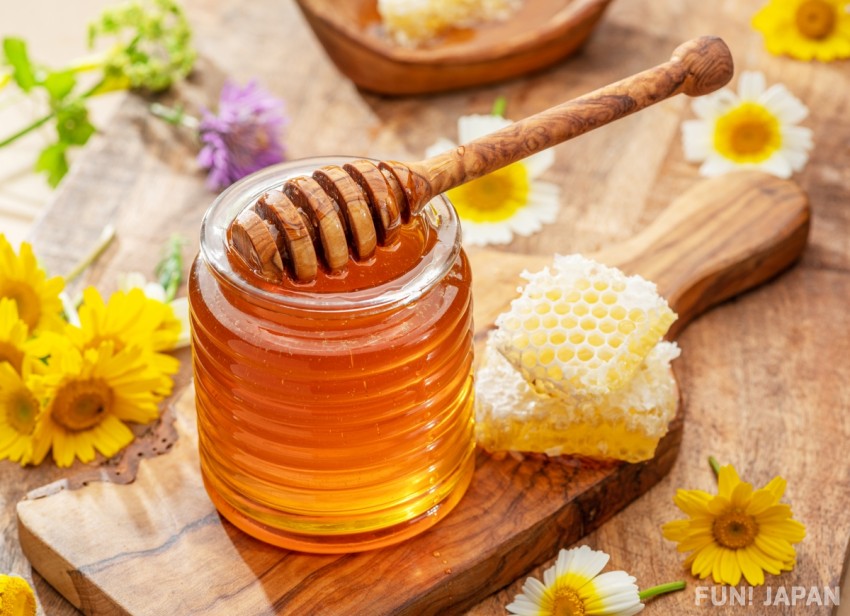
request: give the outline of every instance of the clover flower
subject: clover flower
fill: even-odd
[[[217,113],[204,109],[198,127],[203,146],[198,156],[200,166],[209,171],[207,183],[210,188],[215,190],[224,188],[239,179],[255,171],[284,160],[285,150],[279,135],[287,123],[282,101],[272,96],[255,82],[251,81],[243,88],[227,81],[222,89]]]

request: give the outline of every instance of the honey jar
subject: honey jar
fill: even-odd
[[[361,262],[352,257],[342,272],[322,273],[308,285],[285,278],[275,283],[256,275],[237,259],[227,233],[233,219],[262,195],[293,176],[308,175],[319,166],[349,162],[340,157],[296,161],[268,168],[233,185],[216,199],[202,222],[200,252],[192,267],[189,285],[190,312],[201,472],[208,494],[220,513],[237,527],[260,540],[289,549],[322,553],[351,552],[387,546],[422,532],[444,517],[460,501],[474,470],[471,279],[468,261],[461,247],[459,222],[449,202],[439,196],[403,226],[399,239]]]

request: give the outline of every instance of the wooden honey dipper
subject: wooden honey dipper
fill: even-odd
[[[230,237],[235,252],[258,274],[270,281],[280,281],[287,271],[298,283],[315,280],[322,260],[331,273],[344,268],[351,252],[356,260],[371,258],[378,244],[389,245],[396,241],[402,224],[418,214],[433,197],[557,144],[631,114],[680,93],[695,97],[710,93],[727,84],[733,75],[733,61],[727,45],[718,37],[704,36],[680,45],[669,61],[517,122],[437,156],[415,163],[354,161],[343,166],[323,166],[311,175],[288,179],[280,190],[267,191],[254,206],[245,209],[232,223]]]

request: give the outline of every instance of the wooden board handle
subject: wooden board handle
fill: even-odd
[[[673,338],[692,320],[711,307],[770,279],[795,262],[802,253],[807,241],[810,219],[810,209],[807,197],[796,183],[759,172],[741,172],[700,182],[673,201],[653,223],[631,239],[589,256],[604,264],[618,267],[628,274],[639,274],[657,285],[659,292],[679,316],[667,336]],[[551,256],[515,255],[486,250],[469,251],[475,280],[487,280],[487,286],[473,286],[477,306],[487,307],[488,312],[475,312],[476,323],[492,323],[516,292],[519,272],[525,269],[536,272],[552,262]],[[506,297],[501,310],[492,310],[498,303],[483,298]],[[568,246],[560,252],[571,253]]]
[[[733,59],[727,46],[719,37],[703,36],[680,45],[666,62],[514,123],[504,128],[434,157],[408,165],[414,177],[414,199],[408,194],[409,207],[415,212],[436,195],[525,158],[531,155],[638,111],[680,93],[699,96],[715,91],[728,83],[733,74]]]

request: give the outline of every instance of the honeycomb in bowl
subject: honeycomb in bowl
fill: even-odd
[[[522,6],[523,0],[378,0],[377,9],[388,32],[397,43],[408,46],[414,46],[428,41],[453,28],[469,27],[480,23],[505,20]]]
[[[578,395],[596,395],[620,389],[626,385],[652,349],[677,318],[664,299],[658,296],[655,285],[638,276],[627,276],[618,270],[599,264],[580,255],[558,256],[551,267],[536,273],[522,273],[527,283],[519,297],[512,302],[510,310],[497,318],[493,343],[520,371],[527,381],[538,391],[569,400]]]

